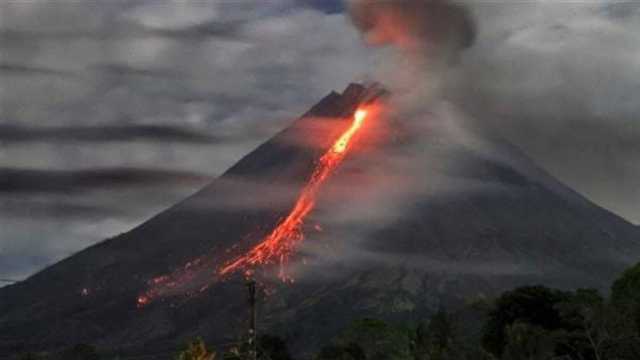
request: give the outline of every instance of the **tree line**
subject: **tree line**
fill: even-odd
[[[595,289],[580,289],[573,291],[565,291],[542,286],[525,286],[508,291],[493,299],[477,299],[469,302],[466,308],[455,312],[439,311],[428,320],[411,325],[385,322],[379,319],[366,318],[354,321],[311,357],[315,360],[547,360],[640,360],[640,263],[624,272],[611,286],[610,296],[606,298]],[[246,360],[250,352],[246,343],[242,342],[222,353],[217,353],[209,349],[202,339],[194,339],[173,355],[176,360]],[[118,359],[101,354],[89,345],[78,345],[60,353],[51,355],[27,353],[18,356],[19,360],[39,360],[43,359],[84,360]],[[294,360],[287,347],[286,341],[278,336],[264,334],[257,339],[257,360]]]

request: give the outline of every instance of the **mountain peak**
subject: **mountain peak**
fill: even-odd
[[[444,305],[457,304],[476,294],[490,295],[517,285],[539,283],[564,288],[587,287],[603,288],[640,254],[638,229],[576,194],[568,196],[563,185],[546,173],[543,177],[533,162],[507,146],[501,149],[512,162],[498,163],[488,160],[470,150],[459,153],[456,177],[495,181],[509,185],[504,189],[408,199],[393,221],[378,225],[353,247],[346,246],[347,239],[329,229],[325,236],[340,246],[332,249],[331,273],[324,264],[308,263],[304,272],[316,275],[294,284],[270,283],[274,294],[265,300],[260,312],[262,328],[285,336],[298,354],[311,351],[352,319],[370,316],[398,319],[426,317]],[[45,349],[84,342],[133,352],[151,348],[161,351],[197,335],[215,343],[232,340],[243,333],[245,287],[241,277],[220,281],[200,291],[199,285],[210,280],[216,267],[233,251],[251,246],[271,229],[292,207],[320,157],[335,139],[336,129],[348,126],[348,118],[359,105],[387,93],[378,85],[350,84],[341,94],[331,92],[294,123],[251,152],[202,190],[130,231],[83,250],[20,283],[0,288],[0,353],[10,353],[24,347]],[[193,267],[188,273],[192,286],[140,309],[135,301],[155,277]],[[360,163],[350,163],[350,171],[357,174]],[[345,260],[354,257],[365,260],[353,265]]]

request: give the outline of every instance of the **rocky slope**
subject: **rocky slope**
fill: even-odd
[[[536,283],[565,288],[594,287],[604,289],[621,270],[640,258],[640,236],[636,227],[594,204],[552,178],[511,145],[493,140],[494,150],[508,160],[499,160],[464,146],[446,150],[456,166],[445,166],[446,179],[457,179],[466,184],[485,184],[472,191],[437,192],[423,197],[414,194],[388,208],[398,214],[360,234],[357,241],[347,240],[350,224],[337,225],[314,237],[327,239],[328,251],[312,247],[303,249],[310,254],[295,283],[285,284],[262,277],[265,293],[259,308],[260,330],[283,334],[297,353],[308,353],[353,319],[366,316],[403,320],[424,318],[442,306],[455,306],[474,296],[490,295],[516,285]],[[20,283],[0,289],[0,354],[10,354],[24,348],[56,348],[82,342],[133,353],[160,353],[191,337],[201,336],[215,345],[235,340],[246,330],[246,290],[242,276],[235,276],[188,297],[174,293],[139,309],[135,301],[154,277],[174,271],[197,258],[204,258],[194,289],[208,281],[212,267],[229,257],[228,250],[235,245],[240,250],[261,237],[288,211],[317,160],[339,132],[348,126],[348,117],[371,89],[352,84],[342,94],[331,93],[291,126],[253,151],[207,187],[134,229],[75,254]],[[348,179],[366,171],[356,157],[335,177]],[[319,220],[332,202],[322,200],[318,206]]]

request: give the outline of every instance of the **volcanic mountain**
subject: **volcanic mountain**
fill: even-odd
[[[485,136],[483,147],[452,145],[436,137],[423,139],[424,148],[411,147],[411,153],[424,153],[427,164],[421,164],[408,183],[388,174],[412,168],[405,163],[407,149],[394,143],[410,137],[400,126],[379,142],[366,140],[377,136],[363,134],[359,146],[355,146],[318,200],[317,208],[304,225],[305,245],[290,266],[292,281],[283,282],[266,271],[255,274],[263,290],[258,311],[258,330],[283,335],[296,353],[311,353],[353,319],[369,316],[392,320],[424,319],[443,306],[455,306],[474,296],[490,296],[519,284],[541,284],[563,288],[594,287],[604,290],[623,269],[640,259],[640,232],[633,225],[594,204],[544,172],[514,146]],[[55,349],[78,343],[92,343],[99,347],[162,357],[182,341],[200,336],[214,345],[235,341],[246,332],[247,313],[245,279],[241,273],[219,278],[215,272],[218,267],[257,243],[289,212],[323,153],[349,125],[349,119],[359,105],[382,95],[380,88],[352,84],[341,94],[332,92],[286,129],[254,150],[205,188],[130,231],[90,247],[14,285],[0,289],[0,354],[11,354],[26,348]],[[448,161],[439,161],[435,153],[447,153]],[[378,172],[383,181],[370,180]],[[155,282],[171,284],[154,288]]]

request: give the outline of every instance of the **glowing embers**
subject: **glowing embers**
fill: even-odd
[[[349,128],[345,130],[319,160],[311,176],[303,188],[290,212],[278,222],[276,227],[259,243],[245,253],[226,262],[221,266],[213,263],[220,259],[214,256],[204,255],[167,275],[159,276],[147,282],[147,290],[136,298],[137,307],[145,307],[158,298],[179,294],[195,295],[208,289],[211,284],[217,282],[220,278],[235,272],[240,272],[247,276],[252,276],[258,266],[271,264],[279,265],[279,276],[283,281],[290,280],[285,271],[290,258],[304,239],[303,226],[306,217],[315,207],[318,194],[322,186],[344,159],[351,147],[353,138],[362,127],[369,114],[367,110],[359,109],[354,114]],[[318,224],[316,230],[321,231]]]
[[[283,281],[288,279],[285,270],[290,257],[304,238],[302,226],[306,217],[314,208],[318,192],[323,184],[343,160],[347,153],[353,137],[361,128],[368,114],[366,109],[358,109],[354,114],[350,127],[336,140],[332,146],[320,159],[312,175],[300,194],[293,208],[287,216],[283,219],[279,223],[265,239],[246,253],[222,266],[218,271],[218,275],[226,275],[236,271],[252,271],[255,266],[267,264],[280,264],[279,276]]]

